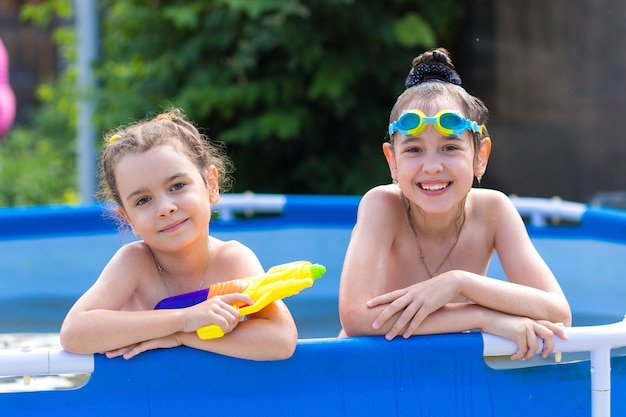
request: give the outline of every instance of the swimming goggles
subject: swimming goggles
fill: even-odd
[[[392,136],[397,130],[403,135],[409,137],[415,137],[422,133],[426,128],[428,123],[432,123],[436,131],[445,136],[454,137],[461,135],[466,129],[478,133],[482,133],[482,127],[475,122],[465,118],[455,111],[449,110],[441,110],[433,117],[427,117],[423,111],[416,109],[405,110],[398,120],[393,122],[389,126],[389,135]]]

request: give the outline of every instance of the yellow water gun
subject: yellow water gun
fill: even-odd
[[[213,296],[235,293],[244,293],[254,300],[254,305],[236,305],[239,309],[240,316],[244,316],[258,312],[272,302],[298,293],[302,290],[312,286],[314,281],[322,276],[326,270],[325,266],[305,261],[297,261],[271,267],[265,274],[222,282],[213,284],[208,288],[163,299],[156,305],[154,309],[164,309],[185,308],[202,302]],[[201,339],[211,339],[223,336],[225,332],[217,325],[213,324],[198,328],[196,332]]]

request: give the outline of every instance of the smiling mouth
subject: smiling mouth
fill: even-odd
[[[169,225],[168,225],[159,231],[162,232],[167,232],[172,231],[177,229],[181,226],[186,222],[186,218],[185,220],[182,220]]]
[[[450,182],[445,182],[441,183],[433,183],[429,184],[421,183],[419,184],[422,189],[429,191],[438,191],[442,190],[446,188],[450,185]]]

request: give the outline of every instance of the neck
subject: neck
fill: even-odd
[[[156,268],[168,294],[177,293],[188,292],[203,288],[212,253],[210,238],[207,243],[203,246],[204,250],[198,250],[193,253],[183,257],[170,254],[156,253],[149,248],[154,259]]]
[[[457,235],[460,231],[465,220],[465,200],[463,200],[456,209],[448,212],[439,214],[425,213],[420,207],[409,202],[407,204],[407,211],[408,221],[411,227],[419,236],[431,239],[446,239],[453,235]]]

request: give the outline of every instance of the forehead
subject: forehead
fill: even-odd
[[[131,152],[121,157],[118,162],[118,166],[138,164],[149,164],[157,162],[184,165],[189,164],[193,165],[192,162],[185,153],[180,151],[177,147],[168,144],[166,145],[158,145],[144,151]]]
[[[418,109],[423,111],[428,116],[434,116],[439,111],[444,109],[455,110],[462,114],[463,114],[462,108],[455,100],[450,97],[438,96],[439,97],[425,98],[419,98],[409,101],[403,110]]]
[[[189,158],[174,147],[169,145],[161,145],[142,152],[135,152],[127,154],[120,159],[114,170],[114,173],[119,189],[125,188],[125,185],[136,186],[140,183],[147,183],[151,180],[157,180],[161,178],[166,178],[174,173],[199,174],[198,170]]]

